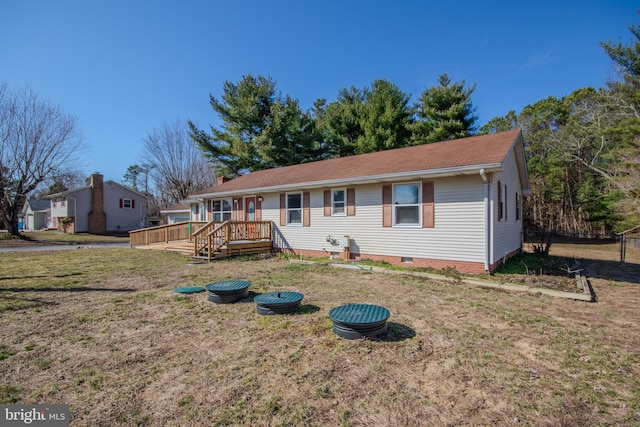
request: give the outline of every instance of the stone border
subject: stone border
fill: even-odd
[[[588,279],[579,273],[576,273],[576,285],[580,292],[567,292],[535,287],[494,282],[485,280],[469,278],[462,278],[458,279],[436,274],[428,273],[393,270],[381,267],[376,267],[364,266],[356,264],[348,264],[332,263],[309,261],[290,259],[290,263],[314,265],[314,264],[325,265],[335,268],[342,268],[353,269],[370,272],[389,274],[409,275],[416,277],[422,277],[440,281],[459,282],[475,286],[496,289],[546,295],[556,297],[578,300],[589,302],[597,302],[597,297]]]

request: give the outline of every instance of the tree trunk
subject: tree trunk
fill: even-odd
[[[8,233],[12,235],[22,237],[20,233],[19,232],[18,223],[17,219],[6,224]]]

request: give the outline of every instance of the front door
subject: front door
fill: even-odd
[[[259,237],[257,228],[257,224],[251,222],[256,222],[256,196],[250,197],[245,197],[245,221],[247,222],[246,227],[246,238],[250,240],[254,240]]]
[[[245,220],[248,221],[256,221],[256,197],[254,196],[252,197],[246,197],[245,200]]]

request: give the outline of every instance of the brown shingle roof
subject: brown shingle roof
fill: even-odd
[[[214,187],[205,190],[198,194],[223,193],[255,189],[328,181],[344,180],[414,172],[500,164],[520,134],[519,129],[495,134],[478,136],[364,154],[253,172],[236,178]]]
[[[170,206],[160,210],[162,211],[160,212],[180,211],[186,211],[190,210],[190,204],[186,203],[179,203]]]

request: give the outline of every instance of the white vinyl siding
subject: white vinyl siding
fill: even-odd
[[[522,191],[517,167],[515,154],[511,151],[506,157],[503,163],[504,167],[503,171],[494,174],[491,187],[492,198],[494,205],[492,226],[493,224],[493,235],[491,264],[497,262],[522,246],[522,219],[516,220],[516,200],[515,193],[522,194]],[[500,198],[503,205],[503,213],[502,218],[498,221],[498,180],[501,184],[501,188],[502,194]]]
[[[331,252],[342,251],[341,246],[333,246],[326,240],[329,235],[339,239],[345,235],[349,235],[352,241],[351,251],[355,253],[415,258],[424,258],[484,263],[484,250],[485,246],[483,186],[479,175],[467,176],[435,180],[434,211],[436,227],[432,228],[422,228],[382,227],[382,186],[378,184],[355,186],[357,217],[342,216],[323,216],[324,204],[323,190],[310,190],[311,227],[279,227],[279,195],[274,193],[265,195],[263,206],[263,220],[273,220],[276,228],[274,246]]]

